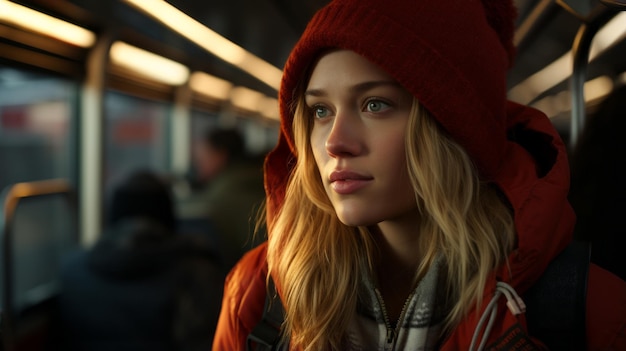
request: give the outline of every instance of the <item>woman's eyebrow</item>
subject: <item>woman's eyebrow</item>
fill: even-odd
[[[391,80],[382,80],[378,81],[368,81],[356,84],[350,87],[350,91],[354,93],[361,93],[380,86],[392,86],[397,88],[401,88],[401,85],[395,81]],[[326,96],[327,92],[323,89],[318,89],[315,88],[311,89],[307,89],[304,94],[305,97],[310,96],[317,97]]]

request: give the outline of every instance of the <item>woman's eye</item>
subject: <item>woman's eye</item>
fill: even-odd
[[[366,110],[369,112],[378,112],[382,111],[386,109],[390,106],[389,104],[380,100],[371,100],[367,102],[366,106]]]
[[[320,106],[314,106],[313,109],[314,117],[317,118],[323,118],[328,116],[329,114],[329,112],[327,108]]]

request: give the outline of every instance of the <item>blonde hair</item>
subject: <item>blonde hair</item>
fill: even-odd
[[[286,314],[284,329],[292,346],[306,351],[340,349],[343,335],[356,310],[359,283],[363,274],[372,274],[377,250],[366,227],[349,227],[340,222],[322,184],[310,144],[311,118],[307,117],[305,103],[300,99],[295,109],[293,124],[294,141],[297,149],[297,163],[288,181],[284,203],[269,227],[268,262],[270,274],[278,281]],[[407,165],[417,201],[420,219],[419,246],[415,251],[425,253],[416,275],[416,280],[424,275],[437,255],[443,255],[447,269],[447,292],[452,306],[446,320],[446,329],[453,328],[473,306],[479,304],[487,277],[494,268],[506,260],[507,253],[512,249],[514,237],[514,225],[511,211],[494,188],[480,181],[476,170],[465,150],[447,136],[428,113],[414,100],[406,135]]]

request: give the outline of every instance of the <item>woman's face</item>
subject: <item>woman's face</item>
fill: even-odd
[[[364,58],[351,51],[332,51],[320,58],[314,69],[305,93],[308,115],[313,121],[310,142],[325,190],[340,220],[346,225],[357,226],[373,225],[381,222],[414,220],[417,209],[415,195],[408,176],[405,155],[405,134],[412,105],[413,97],[385,72]]]

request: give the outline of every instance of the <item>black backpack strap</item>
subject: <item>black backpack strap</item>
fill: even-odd
[[[262,319],[255,327],[248,336],[247,341],[247,351],[253,350],[262,351],[278,350],[279,344],[281,340],[281,326],[284,320],[284,312],[282,304],[279,298],[273,281],[270,276],[268,283]]]
[[[551,262],[541,277],[524,296],[527,307],[526,314],[529,334],[541,341],[553,351],[564,350],[586,350],[586,334],[585,317],[587,282],[591,247],[589,243],[578,241],[574,241]]]

